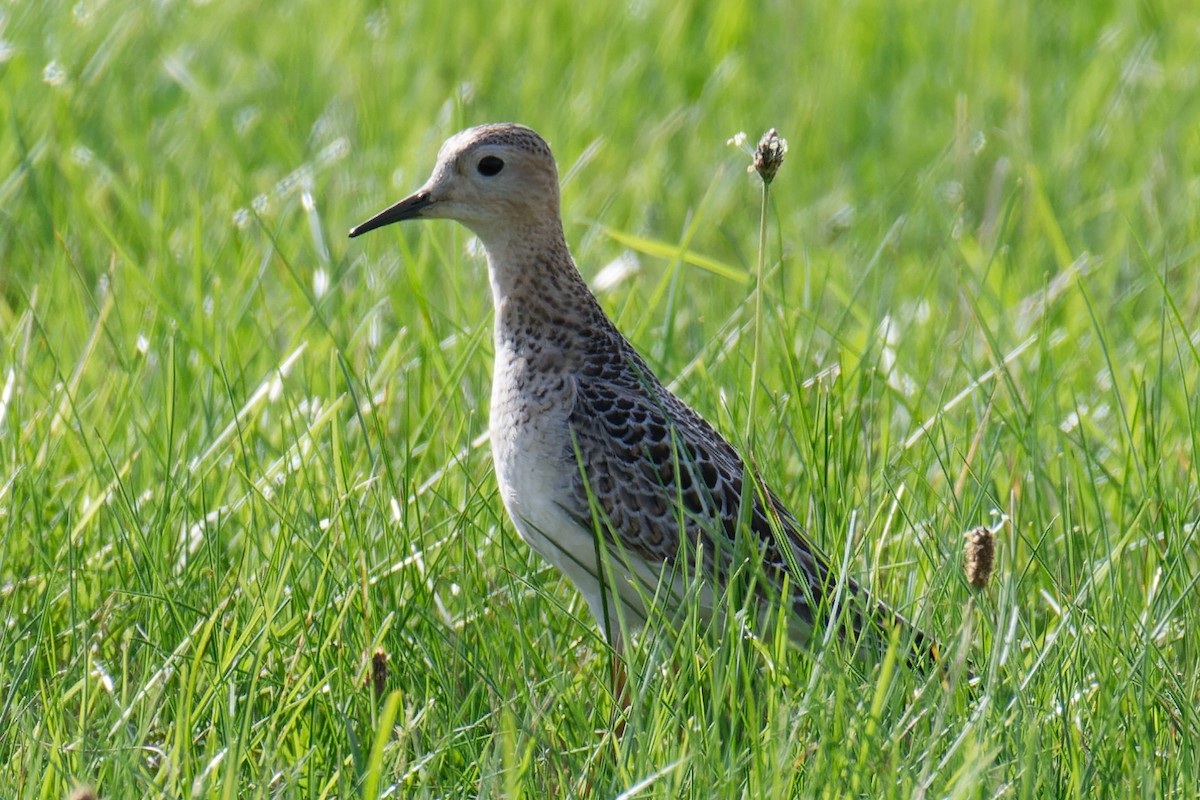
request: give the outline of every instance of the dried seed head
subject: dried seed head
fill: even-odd
[[[386,692],[386,688],[388,676],[388,654],[381,648],[375,650],[372,656],[370,683],[376,697],[381,697]]]
[[[761,138],[754,152],[752,169],[756,171],[766,185],[771,183],[782,164],[788,148],[787,141],[779,136],[776,130],[772,128]]]
[[[69,794],[69,800],[98,800],[98,796],[96,792],[91,786],[82,785],[77,787]]]
[[[964,534],[965,541],[964,550],[964,570],[968,583],[975,589],[983,589],[990,579],[994,567],[995,545],[994,534],[989,528],[981,526],[971,530]]]

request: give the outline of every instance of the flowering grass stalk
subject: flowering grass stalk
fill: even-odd
[[[787,152],[787,143],[773,127],[763,135],[753,153],[753,162],[749,170],[757,172],[762,182],[756,273],[753,356],[746,428],[746,446],[753,446],[753,415],[756,404],[761,353],[762,313],[766,251],[767,217],[770,187]]]

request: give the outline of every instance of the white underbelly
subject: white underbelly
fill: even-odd
[[[579,466],[573,458],[567,417],[568,405],[564,402],[515,406],[511,386],[499,376],[493,390],[490,428],[494,466],[502,501],[519,535],[532,549],[569,578],[584,597],[605,634],[619,629],[618,620],[629,626],[639,626],[644,619],[641,596],[654,591],[652,585],[645,589],[646,576],[641,576],[639,590],[619,556],[602,554],[587,508],[574,508]],[[597,557],[606,558],[612,566],[609,593],[602,590]]]

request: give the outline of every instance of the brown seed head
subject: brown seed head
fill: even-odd
[[[93,787],[85,785],[82,785],[75,788],[68,797],[68,800],[98,800],[98,795]]]
[[[980,526],[971,530],[964,534],[965,541],[964,550],[964,570],[968,583],[977,590],[984,588],[990,579],[994,567],[995,547],[994,533],[987,527]]]
[[[376,697],[380,697],[385,693],[388,676],[388,654],[381,648],[375,650],[372,657],[371,674],[370,681]]]
[[[771,183],[782,164],[788,148],[787,141],[779,136],[776,130],[772,128],[762,136],[754,152],[753,169],[757,171],[764,183],[769,184]]]

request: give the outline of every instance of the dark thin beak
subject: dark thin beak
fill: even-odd
[[[380,227],[393,223],[419,217],[422,210],[433,204],[428,191],[420,191],[395,204],[368,220],[351,229],[348,237],[353,238]]]

